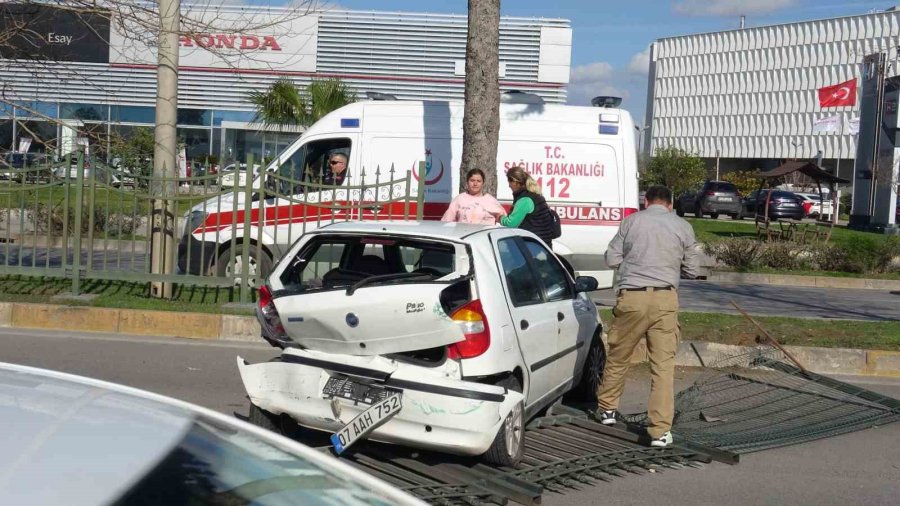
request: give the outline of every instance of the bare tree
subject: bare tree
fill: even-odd
[[[499,86],[499,42],[500,0],[468,0],[468,24],[466,54],[465,107],[463,123],[463,145],[460,182],[465,185],[465,173],[472,168],[481,168],[486,174],[485,191],[496,195],[497,185],[497,153],[500,123],[499,116],[500,93]]]

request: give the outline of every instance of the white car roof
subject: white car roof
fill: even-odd
[[[464,242],[467,237],[487,230],[499,228],[496,226],[490,226],[451,222],[429,221],[372,221],[358,222],[352,221],[331,224],[317,229],[314,233],[361,233],[405,235],[422,237],[423,236]]]

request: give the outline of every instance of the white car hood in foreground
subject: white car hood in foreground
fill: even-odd
[[[440,292],[448,286],[443,283],[379,285],[358,288],[352,295],[347,295],[347,290],[335,290],[319,293],[278,297],[274,301],[287,334],[302,347],[332,353],[354,355],[379,355],[444,346],[464,339],[461,326],[445,313],[440,304]]]

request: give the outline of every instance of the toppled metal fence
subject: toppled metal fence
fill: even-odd
[[[676,395],[676,413],[672,429],[677,439],[682,438],[691,443],[736,453],[746,453],[805,442],[900,421],[900,401],[859,387],[800,369],[778,350],[760,347],[737,355],[721,357],[690,387]],[[627,417],[628,422],[639,427],[646,424],[646,414]]]
[[[160,178],[133,170],[109,167],[80,156],[53,164],[0,170],[0,275],[36,276],[71,280],[71,293],[79,295],[83,280],[114,280],[138,282],[166,282],[184,285],[240,288],[240,299],[245,302],[286,249],[306,231],[337,221],[415,218],[422,211],[423,185],[414,193],[411,172],[377,169],[368,175],[364,169],[335,185],[322,184],[324,161],[320,160],[318,175],[288,163],[269,173],[249,158],[245,164],[234,164],[229,172]],[[151,236],[160,231],[172,237],[170,250],[153,252]],[[163,256],[166,267],[154,272],[152,254]]]
[[[629,475],[694,467],[710,462],[710,457],[702,452],[681,447],[649,448],[636,435],[591,421],[584,411],[558,406],[553,409],[558,413],[532,420],[525,434],[525,451],[521,463],[515,468],[496,468],[483,464],[476,458],[462,458],[371,443],[365,443],[342,455],[342,460],[395,486],[427,502],[440,505],[506,504],[512,501],[524,505],[540,504],[544,491],[563,492]]]

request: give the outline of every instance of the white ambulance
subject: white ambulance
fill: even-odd
[[[638,210],[638,179],[634,126],[629,113],[620,109],[527,103],[501,103],[500,111],[501,124],[497,160],[498,200],[509,205],[513,199],[504,176],[506,169],[519,164],[537,180],[549,205],[557,211],[562,221],[562,236],[552,242],[554,251],[571,263],[579,274],[597,277],[601,287],[612,286],[612,273],[604,263],[604,254],[622,219]],[[431,101],[375,101],[360,101],[341,108],[322,118],[274,160],[265,170],[300,180],[312,166],[327,172],[329,156],[338,152],[349,157],[344,186],[374,183],[376,170],[381,180],[400,177],[412,170],[415,196],[420,167],[424,167],[424,220],[439,220],[460,187],[463,103]],[[336,219],[388,219],[397,217],[371,214],[350,215],[355,206],[323,215],[321,204],[331,202],[350,203],[359,198],[359,191],[315,191],[305,195],[297,191],[288,199],[264,199],[265,213],[258,213],[259,199],[252,201],[249,242],[262,248],[251,247],[251,272],[266,275],[283,252],[306,231]],[[185,218],[187,223],[179,249],[179,269],[195,274],[240,272],[240,251],[230,251],[245,240],[243,201],[245,193],[239,190],[232,196],[219,197],[194,207]]]

